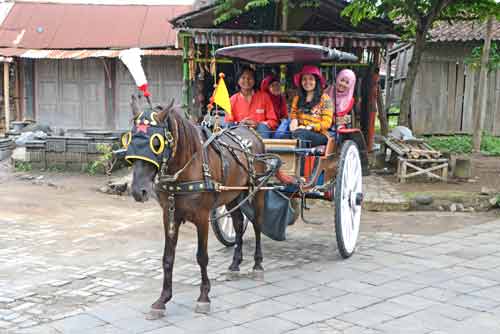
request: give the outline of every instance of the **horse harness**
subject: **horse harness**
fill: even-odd
[[[224,148],[232,155],[235,160],[249,175],[249,195],[237,206],[225,214],[224,216],[229,214],[240,207],[243,203],[251,199],[255,194],[265,183],[270,176],[257,184],[258,177],[255,171],[254,164],[257,156],[251,152],[252,142],[234,133],[231,128],[226,128],[213,133],[206,127],[201,126],[200,134],[201,150],[197,152],[187,161],[185,165],[174,174],[168,174],[168,162],[170,158],[175,156],[177,145],[175,138],[167,128],[165,128],[165,138],[168,144],[168,153],[163,155],[162,162],[159,170],[158,181],[156,189],[160,192],[166,192],[168,195],[167,205],[168,215],[168,234],[172,239],[175,234],[175,224],[174,220],[175,210],[175,196],[196,193],[211,192],[215,192],[214,206],[217,201],[219,192],[226,190],[232,190],[224,186],[228,172],[229,166],[228,160],[224,156]],[[182,182],[178,182],[177,180],[181,173],[187,169],[201,151],[203,180]],[[222,183],[214,180],[211,173],[208,158],[208,150],[211,146],[219,156],[222,163]],[[242,161],[238,155],[238,152],[244,153],[246,162]],[[234,145],[222,140],[223,135],[237,145]]]

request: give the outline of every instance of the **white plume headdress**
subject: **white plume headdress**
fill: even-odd
[[[143,55],[143,51],[138,48],[132,48],[130,49],[124,50],[119,53],[119,59],[123,62],[130,72],[139,90],[143,92],[144,96],[147,97],[152,96],[148,90],[148,84],[144,70],[141,63],[141,56]]]

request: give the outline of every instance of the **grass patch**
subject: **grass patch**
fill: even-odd
[[[397,126],[398,126],[398,116],[391,116],[389,117],[388,118],[388,130],[390,131]],[[375,121],[375,131],[380,134],[380,122],[378,116]],[[389,113],[398,113],[399,115],[399,107],[392,106],[389,111]]]
[[[455,135],[451,136],[432,136],[426,138],[426,142],[435,149],[446,152],[454,153],[459,154],[466,154],[472,152],[472,137],[468,135]],[[484,135],[482,139],[480,151],[486,155],[500,156],[500,137],[496,137],[489,135]]]
[[[87,164],[84,169],[88,174],[93,176],[97,174],[103,174],[110,175],[113,167],[112,158],[113,160],[113,146],[108,144],[97,144],[97,151],[101,154],[98,160],[92,161]]]
[[[15,161],[14,167],[17,173],[18,172],[27,172],[32,171],[32,166],[30,162],[20,161]]]

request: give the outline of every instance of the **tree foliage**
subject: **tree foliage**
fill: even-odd
[[[436,22],[440,20],[445,20],[451,23],[456,20],[483,20],[492,15],[500,20],[500,4],[495,0],[354,0],[343,10],[343,15],[349,17],[354,26],[367,19],[379,18],[387,18],[393,21],[396,27],[401,31],[402,37],[411,41],[414,45],[414,50],[408,67],[408,71],[401,99],[401,109],[399,121],[401,125],[409,126],[410,102],[415,80],[428,34]]]
[[[215,2],[217,6],[215,12],[216,18],[214,22],[215,25],[219,25],[232,19],[244,13],[257,8],[267,7],[272,5],[278,1],[272,0],[252,0],[248,1],[232,0],[219,0]],[[298,8],[303,8],[318,7],[321,0],[289,0],[287,1],[280,1],[291,9]]]
[[[417,29],[423,30],[426,34],[436,21],[445,20],[451,23],[457,20],[483,20],[490,15],[494,15],[500,20],[500,4],[493,0],[352,0],[349,6],[345,8],[342,14],[350,19],[355,26],[364,20],[378,18],[383,18],[390,19],[402,33],[402,36],[407,38],[414,37]]]
[[[489,56],[488,69],[490,71],[495,71],[500,69],[500,43],[492,43]],[[471,55],[465,59],[465,63],[475,69],[479,69],[481,64],[481,58],[484,49],[480,46],[473,48]]]

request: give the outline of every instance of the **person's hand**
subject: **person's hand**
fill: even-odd
[[[249,119],[244,119],[241,123],[247,126],[252,128],[256,128],[257,127],[257,123],[253,120]]]
[[[297,130],[298,126],[298,121],[297,119],[293,119],[290,123],[289,127],[292,132],[296,130]]]

